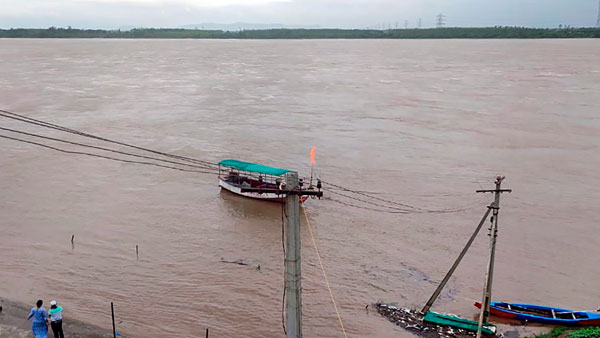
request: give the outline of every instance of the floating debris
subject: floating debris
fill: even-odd
[[[429,323],[423,322],[423,314],[415,310],[404,308],[389,304],[377,303],[371,306],[376,308],[379,314],[386,318],[391,322],[405,329],[418,336],[428,338],[444,338],[448,337],[461,338],[469,338],[476,337],[476,333],[460,329],[455,328],[448,326],[442,326]]]
[[[239,259],[235,261],[232,261],[224,260],[222,257],[220,262],[224,263],[228,263],[242,265],[246,266],[250,264],[244,262],[244,259]]]

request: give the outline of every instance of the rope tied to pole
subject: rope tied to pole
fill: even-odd
[[[330,284],[327,277],[321,257],[319,251],[316,241],[311,228],[312,228],[308,217],[306,209],[304,205],[302,205],[304,212],[307,224],[308,229],[312,240],[315,251],[324,279],[326,285],[334,307],[342,332],[345,338],[349,338],[344,327],[342,319],[335,300]]]

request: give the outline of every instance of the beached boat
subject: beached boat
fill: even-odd
[[[491,302],[490,307],[490,313],[497,316],[505,318],[530,321],[556,325],[571,326],[600,326],[600,313],[596,312],[576,311],[568,309],[527,304],[523,304],[499,302]],[[481,303],[477,302],[473,304],[481,309]]]
[[[448,314],[442,314],[435,312],[431,311],[427,311],[423,319],[424,322],[430,323],[442,326],[448,326],[472,332],[477,332],[479,323],[475,321]],[[494,336],[497,330],[496,326],[488,323],[485,323],[482,327],[481,331],[484,335],[489,336]]]
[[[232,159],[219,161],[219,186],[223,189],[242,196],[261,200],[277,202],[285,202],[286,197],[280,190],[285,190],[286,186],[285,175],[293,170],[279,168],[266,166],[254,163],[240,161]],[[259,188],[261,192],[252,192],[244,191],[245,188]],[[312,190],[313,186],[303,187],[303,183],[300,179],[300,188]],[[300,203],[304,202],[310,196],[300,196]]]

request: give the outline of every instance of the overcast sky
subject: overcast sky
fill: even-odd
[[[406,19],[411,27],[416,26],[418,19],[422,17],[423,27],[434,27],[436,14],[445,13],[447,26],[479,26],[512,25],[536,27],[557,27],[560,23],[575,26],[595,26],[598,9],[598,0],[316,0],[0,0],[0,28],[33,27],[61,27],[113,29],[130,26],[143,27],[177,27],[185,25],[205,23],[229,23],[240,22],[297,25],[318,25],[322,27],[361,28],[391,24],[393,28],[397,22],[403,28]]]

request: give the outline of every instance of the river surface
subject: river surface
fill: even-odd
[[[449,210],[454,212],[391,213],[353,207],[382,208],[326,191],[326,199],[309,201],[306,210],[348,337],[412,337],[364,306],[379,300],[420,309],[467,241],[493,196],[475,193],[475,189],[491,189],[496,175],[507,175],[502,187],[514,192],[502,195],[493,290],[493,299],[581,309],[600,307],[600,221],[600,40],[301,40],[297,41],[171,40],[0,40],[0,108],[121,141],[212,162],[233,158],[299,170],[302,176],[310,173],[309,149],[317,145],[316,172],[326,181],[432,211]],[[114,302],[118,329],[134,337],[199,337],[209,328],[212,337],[280,337],[283,270],[280,205],[244,199],[219,190],[215,176],[64,153],[2,138],[0,142],[0,296],[31,304],[38,299],[58,299],[70,316],[110,328],[110,301]],[[309,337],[343,337],[316,255],[305,218],[301,221],[302,239],[304,336]],[[433,309],[473,318],[478,313],[472,303],[481,298],[488,253],[488,239],[485,227]],[[0,126],[130,151],[124,148],[0,117]],[[74,151],[81,148],[2,131],[0,135],[22,138]],[[506,326],[501,329],[536,333],[542,328]],[[248,266],[220,262],[244,259]]]

